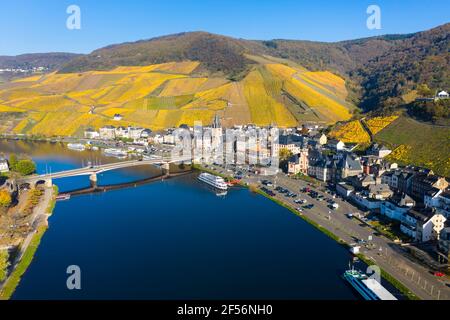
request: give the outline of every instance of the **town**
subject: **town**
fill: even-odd
[[[282,129],[277,143],[261,145],[258,138],[253,148],[247,148],[245,157],[247,166],[247,172],[256,176],[267,176],[279,173],[268,170],[267,166],[257,165],[251,161],[251,153],[266,156],[273,154],[280,155],[280,174],[307,179],[312,179],[325,185],[338,196],[361,209],[380,223],[388,225],[393,237],[412,243],[432,243],[430,256],[435,257],[441,268],[448,263],[450,236],[450,228],[447,220],[450,214],[450,195],[449,184],[445,177],[436,176],[430,169],[408,166],[400,166],[385,159],[392,151],[385,146],[375,143],[363,153],[357,151],[357,144],[346,144],[340,140],[328,139],[319,125],[305,125],[299,128]],[[156,146],[160,145],[173,146],[177,143],[176,127],[160,132],[153,132],[149,129],[129,127],[104,126],[98,131],[90,129],[85,131],[85,139],[110,141],[127,139],[128,143],[146,146]],[[215,148],[222,143],[228,149],[227,142],[217,115],[212,125],[202,128],[209,140],[202,142],[203,148]],[[229,129],[237,135],[249,136],[249,131],[264,129],[251,125],[233,127]],[[232,165],[219,163],[228,170],[234,168],[234,178],[242,178],[244,169]],[[244,149],[248,141],[236,141],[232,146],[234,153]],[[205,157],[193,159],[200,163],[211,164],[211,159]],[[180,127],[194,135],[194,128],[182,124]],[[423,249],[431,246],[418,246]],[[118,120],[121,115],[115,115]]]

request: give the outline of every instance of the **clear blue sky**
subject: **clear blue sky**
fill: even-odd
[[[338,1],[326,0],[176,0],[107,0],[5,0],[0,2],[0,55],[13,55],[32,52],[50,52],[59,51],[85,53],[110,44],[146,39],[156,36],[186,31],[195,31],[200,30],[249,39],[267,39],[278,38],[323,41],[337,41],[393,33],[408,33],[425,30],[450,21],[450,0],[342,0]],[[382,16],[382,30],[370,30],[366,28],[366,8],[372,4],[380,5]],[[66,29],[67,7],[73,3],[81,8],[81,30],[70,30]]]

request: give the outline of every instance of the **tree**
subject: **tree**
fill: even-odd
[[[282,162],[286,161],[293,155],[291,151],[285,148],[281,148],[283,149],[280,149],[279,154],[280,162]]]
[[[36,170],[36,166],[34,162],[30,160],[19,160],[16,165],[14,169],[14,171],[15,171],[23,175],[29,175],[35,172]]]
[[[5,208],[10,206],[12,201],[12,198],[9,192],[5,190],[0,190],[0,207],[4,207]]]
[[[17,165],[18,160],[17,156],[13,153],[11,153],[9,157],[9,162],[8,160],[10,168],[13,172],[15,170],[15,166]]]
[[[9,255],[7,251],[5,250],[0,250],[0,282],[4,280],[5,280],[7,273],[7,269],[9,266]]]

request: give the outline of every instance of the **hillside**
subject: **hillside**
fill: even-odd
[[[197,61],[173,62],[143,66],[120,66],[108,71],[90,71],[75,73],[52,73],[45,75],[37,75],[0,85],[0,117],[6,121],[0,131],[12,131],[19,134],[26,134],[52,136],[67,135],[81,135],[86,127],[98,128],[105,125],[134,125],[158,130],[183,124],[193,125],[195,120],[209,125],[216,113],[220,116],[226,126],[253,123],[259,125],[277,124],[282,127],[295,126],[300,123],[311,122],[327,124],[350,119],[353,106],[346,101],[347,93],[344,79],[329,72],[311,72],[298,65],[289,66],[253,56],[250,71],[241,81],[231,81],[224,76],[202,75],[198,71],[202,64]],[[114,121],[113,117],[117,112],[123,116],[122,121]]]
[[[393,150],[392,154],[388,156],[389,160],[397,162],[400,164],[411,164],[432,169],[438,174],[450,177],[450,145],[449,141],[450,133],[450,126],[439,126],[417,121],[406,115],[399,116],[376,117],[360,120],[356,120],[335,126],[329,134],[329,137],[337,138],[345,142],[352,143],[358,143],[367,146],[372,142],[376,142],[389,147]]]
[[[118,66],[142,66],[153,64],[190,60],[201,62],[197,73],[222,75],[230,79],[240,80],[250,73],[255,61],[248,56],[269,57],[298,64],[311,71],[330,71],[347,79],[347,85],[352,100],[357,103],[365,110],[372,110],[405,103],[402,98],[424,83],[434,90],[449,88],[450,40],[450,24],[446,24],[433,29],[408,35],[390,35],[331,43],[280,39],[267,41],[237,39],[203,32],[190,32],[127,43],[109,46],[95,51],[90,54],[73,59],[63,66],[60,73],[96,70],[110,70]]]
[[[35,54],[26,54],[14,56],[0,56],[0,69],[12,68],[15,69],[23,69],[28,70],[34,67],[44,67],[52,71],[57,69],[72,59],[81,55],[77,54],[69,53],[37,53]]]

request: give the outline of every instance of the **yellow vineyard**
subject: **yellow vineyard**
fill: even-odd
[[[338,139],[346,143],[361,143],[361,144],[370,142],[370,137],[368,133],[364,129],[360,121],[356,120],[339,126],[335,129],[330,132],[329,136],[332,138]]]
[[[398,116],[391,116],[387,117],[375,117],[368,120],[366,122],[367,125],[372,134],[374,135],[381,131],[398,118]]]
[[[259,125],[275,124],[281,127],[296,126],[303,121],[302,112],[315,114],[313,121],[331,123],[347,119],[351,116],[348,109],[340,100],[346,93],[344,80],[328,72],[309,72],[300,66],[288,66],[275,60],[262,59],[270,63],[257,66],[241,81],[233,82],[224,78],[210,78],[195,73],[200,63],[191,61],[175,62],[145,66],[121,66],[109,71],[91,71],[80,73],[65,74],[53,73],[28,77],[0,85],[0,113],[21,114],[10,130],[16,133],[51,136],[81,135],[87,127],[97,129],[105,125],[125,126],[132,125],[158,130],[183,124],[193,125],[195,121],[200,121],[204,124],[210,124],[215,114],[221,116],[225,125],[245,124],[252,123]],[[286,105],[285,94],[288,94],[299,102]],[[114,114],[122,114],[123,120],[113,121]]]

